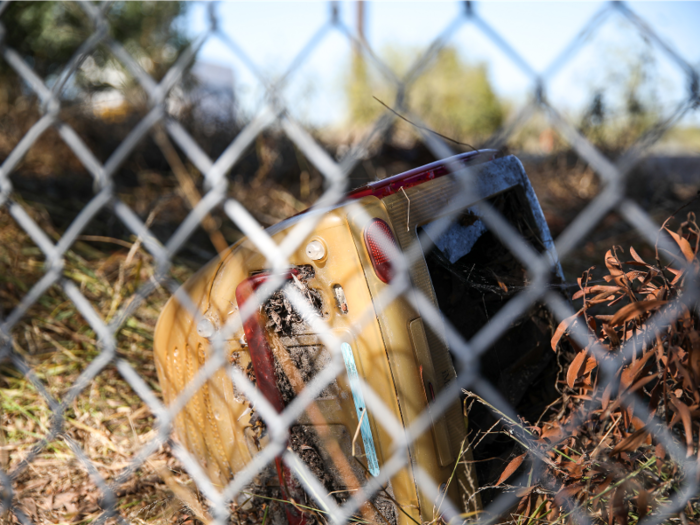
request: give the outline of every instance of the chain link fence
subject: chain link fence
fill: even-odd
[[[426,471],[413,464],[415,481],[426,505],[439,507],[436,515],[445,521],[491,523],[506,519],[524,495],[517,487],[529,487],[542,475],[539,491],[546,491],[546,468],[561,469],[548,454],[576,455],[534,434],[505,399],[479,372],[478,362],[503,333],[535,305],[543,304],[558,322],[577,316],[570,302],[551,286],[558,267],[606,216],[614,211],[651,245],[675,254],[679,245],[626,192],[629,174],[667,130],[699,105],[698,72],[660,38],[649,25],[623,3],[605,4],[543,73],[539,73],[467,2],[459,16],[438,36],[403,78],[397,76],[343,21],[335,4],[329,4],[328,19],[282,75],[272,80],[260,74],[258,79],[266,89],[265,103],[217,158],[212,160],[183,125],[166,110],[168,98],[208,39],[220,38],[240,60],[259,71],[236,43],[236,35],[225,34],[217,22],[216,5],[209,4],[209,28],[190,43],[158,83],[110,32],[110,4],[80,3],[94,28],[49,88],[22,56],[3,42],[5,30],[0,6],[0,47],[3,58],[39,99],[41,116],[0,165],[0,203],[45,257],[40,277],[0,321],[1,354],[43,398],[51,413],[50,427],[36,437],[11,469],[1,471],[3,511],[21,524],[33,524],[26,502],[17,499],[17,480],[32,475],[46,456],[63,461],[69,454],[56,452],[55,443],[62,440],[100,492],[99,510],[90,517],[93,523],[140,521],[128,518],[120,506],[120,493],[165,445],[194,482],[200,496],[177,492],[191,508],[200,507],[198,518],[226,524],[232,517],[232,503],[241,504],[240,496],[278,458],[301,483],[310,503],[329,524],[359,520],[366,502],[391,484],[392,477],[411,461],[408,450],[465,390],[495,411],[507,432],[528,452],[529,469],[518,470],[507,489],[495,492],[482,512],[465,513],[463,502],[451,501]],[[342,503],[331,496],[297,452],[287,447],[290,428],[322,390],[346,372],[340,360],[341,340],[325,327],[300,293],[289,291],[289,299],[336,357],[280,414],[243,372],[230,364],[225,342],[282,286],[291,255],[304,244],[323,215],[307,213],[279,244],[231,192],[229,175],[262,132],[279,128],[323,177],[323,191],[312,207],[325,210],[344,201],[350,172],[366,158],[370,145],[402,116],[414,123],[422,141],[436,159],[449,159],[455,154],[450,143],[423,126],[421,118],[404,105],[404,95],[465,23],[474,25],[531,80],[532,94],[528,102],[486,144],[498,150],[539,111],[601,179],[602,190],[547,248],[538,252],[496,208],[482,201],[479,217],[527,271],[527,283],[468,341],[451,324],[443,329],[460,375],[437,395],[427,410],[405,427],[366,382],[360,382],[367,410],[393,439],[393,455]],[[173,294],[198,322],[206,316],[180,284],[173,260],[200,226],[214,238],[216,229],[210,214],[221,210],[264,256],[273,275],[237,315],[230,318],[212,338],[208,358],[193,378],[167,406],[122,347],[120,334],[133,327],[133,315],[156,294]],[[658,122],[613,162],[547,100],[547,85],[585,44],[587,37],[611,16],[622,16],[684,72],[687,95],[669,116]],[[280,90],[331,32],[339,33],[396,88],[396,101],[358,141],[336,160],[289,112]],[[269,443],[223,487],[217,486],[193,453],[171,438],[178,413],[221,369],[254,406],[270,432]],[[104,162],[100,161],[71,126],[61,119],[61,96],[74,74],[99,45],[107,48],[148,96],[148,111]],[[115,369],[155,417],[153,428],[127,462],[106,475],[67,429],[66,415],[107,369]],[[53,128],[93,178],[94,195],[55,242],[21,200],[15,197],[10,176],[41,135]],[[151,231],[152,217],[145,220],[115,190],[114,180],[135,148],[152,133],[176,173],[178,159],[170,140],[203,177],[204,196],[191,200],[192,208],[173,235],[163,241]],[[137,240],[130,250],[146,250],[155,270],[104,320],[83,283],[65,270],[69,251],[102,212],[120,221]],[[691,257],[674,263],[684,277],[682,291],[661,306],[643,328],[624,338],[615,352],[600,345],[594,324],[573,323],[568,328],[572,344],[586,350],[599,369],[597,382],[587,394],[590,403],[582,404],[565,429],[572,435],[581,430],[601,407],[603,392],[620,382],[620,370],[656,344],[659,334],[685,319],[697,325],[698,285],[697,261]],[[50,393],[50,376],[35,373],[17,327],[55,286],[95,334],[98,351],[60,398]],[[669,423],[674,413],[655,414],[631,392],[619,399],[624,411],[645,422],[643,437],[661,445],[677,470],[681,483],[657,506],[636,516],[642,523],[662,523],[682,514],[699,490],[697,419],[691,420],[699,404],[678,410],[677,425],[686,424],[686,444]],[[392,254],[400,273],[360,318],[366,323],[380,309],[400,297],[413,301],[428,326],[442,328],[443,318],[407,276],[414,258],[423,256],[419,248]],[[575,490],[558,490],[557,501],[563,519],[581,523],[599,523],[608,517],[590,512]],[[458,195],[463,202],[478,202],[481,198],[468,176]],[[549,520],[528,507],[531,523]],[[449,170],[462,173],[465,167],[448,160]],[[75,519],[67,508],[65,521]],[[440,225],[446,229],[454,216]]]

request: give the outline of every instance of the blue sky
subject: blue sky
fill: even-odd
[[[647,61],[657,80],[651,87],[663,111],[668,111],[686,95],[686,80],[680,68],[655,44],[648,45],[622,16],[616,12],[599,27],[582,48],[548,83],[547,97],[557,106],[572,114],[580,112],[595,90],[612,85],[622,86],[632,59]],[[220,26],[269,79],[284,73],[297,54],[329,18],[329,2],[264,2],[224,2],[214,5]],[[538,73],[543,72],[587,23],[605,4],[600,2],[485,2],[473,4],[473,9]],[[308,122],[323,125],[341,122],[345,113],[342,85],[351,58],[351,47],[347,38],[337,30],[329,30],[290,78],[285,93],[295,116]],[[365,31],[369,45],[381,56],[388,47],[409,50],[417,55],[464,12],[463,2],[386,2],[366,2],[365,11]],[[496,92],[517,108],[532,90],[532,80],[471,22],[459,26],[449,41],[468,62],[487,64],[491,82]],[[700,68],[700,2],[629,2],[628,6],[686,61],[696,68]],[[228,67],[233,70],[237,92],[244,110],[253,114],[262,95],[261,85],[245,63],[218,38],[210,38],[200,52],[198,60]],[[194,4],[185,24],[193,36],[205,29],[207,4]],[[340,19],[353,33],[356,28],[356,2],[339,2]],[[684,122],[700,124],[697,111]]]

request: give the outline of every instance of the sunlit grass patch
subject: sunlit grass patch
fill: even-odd
[[[101,502],[104,495],[82,461],[71,448],[67,440],[73,440],[108,485],[132,460],[140,449],[155,436],[154,416],[112,364],[104,368],[68,406],[63,414],[63,431],[59,437],[45,441],[50,436],[54,417],[45,395],[61,402],[80,375],[101,352],[95,333],[57,283],[42,294],[12,330],[14,354],[30,369],[34,380],[45,390],[45,394],[11,361],[5,360],[0,366],[0,467],[13,475],[14,502],[35,523],[90,523],[103,512]],[[136,239],[129,240],[86,237],[77,241],[65,255],[64,278],[72,281],[106,323],[115,318],[143,284],[154,278],[153,260]],[[121,515],[132,522],[151,523],[182,522],[194,516],[157,474],[157,468],[167,467],[176,483],[193,484],[170,456],[166,443],[123,484],[115,488]],[[0,214],[0,304],[5,319],[44,274],[44,255],[4,209]],[[125,321],[116,336],[118,355],[130,363],[159,397],[160,392],[152,358],[152,335],[160,310],[170,295],[157,285],[154,290]],[[53,229],[47,213],[39,207],[22,203],[23,207],[55,242],[61,234]],[[177,262],[172,267],[172,278],[184,281],[192,271]],[[2,522],[17,522],[16,515],[6,514]],[[22,463],[27,456],[32,458],[28,464]]]

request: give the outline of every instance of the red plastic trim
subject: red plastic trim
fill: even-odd
[[[284,410],[284,402],[277,386],[273,354],[265,334],[265,329],[259,310],[246,318],[243,323],[245,335],[258,388],[279,414]],[[293,477],[289,467],[282,461],[281,457],[276,457],[275,462],[283,498],[290,505],[285,505],[285,511],[289,525],[306,525],[308,521],[307,517],[301,510],[294,506],[294,501],[301,501],[304,493],[302,489]],[[261,273],[246,279],[237,286],[235,293],[237,303],[240,311],[245,303],[271,275],[267,273]],[[285,277],[288,281],[296,271],[292,270]]]
[[[459,161],[465,164],[479,164],[478,160],[485,162],[495,159],[496,150],[479,150],[464,153],[401,173],[366,185],[352,191],[347,195],[348,199],[358,199],[368,196],[383,198],[398,192],[403,188],[407,189],[421,184],[427,181],[452,173],[448,166],[450,162]]]
[[[421,184],[430,180],[444,176],[452,172],[447,167],[450,162],[457,160],[465,164],[475,165],[487,162],[494,159],[498,151],[490,149],[484,149],[460,154],[413,169],[366,185],[353,190],[346,194],[346,200],[356,200],[368,196],[374,196],[381,199],[398,192],[403,188],[407,189]],[[286,220],[306,214],[313,208],[308,208],[292,216]]]
[[[364,230],[364,237],[366,248],[373,266],[375,274],[382,282],[389,283],[394,274],[394,267],[390,257],[385,248],[385,244],[392,243],[397,252],[399,247],[391,229],[387,223],[381,219],[375,217]]]
[[[278,413],[282,412],[284,405],[281,395],[277,387],[274,369],[274,358],[266,337],[263,323],[260,317],[260,312],[255,312],[243,321],[243,326],[247,343],[248,343],[251,360],[258,388]],[[269,278],[269,274],[259,274],[242,281],[236,288],[236,300],[240,311],[246,302],[265,281]]]

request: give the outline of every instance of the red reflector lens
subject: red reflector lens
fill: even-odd
[[[381,281],[388,283],[394,275],[394,268],[389,254],[399,250],[398,245],[388,224],[383,220],[376,218],[366,227],[364,235],[366,246],[376,274]],[[393,245],[393,249],[388,247]]]

